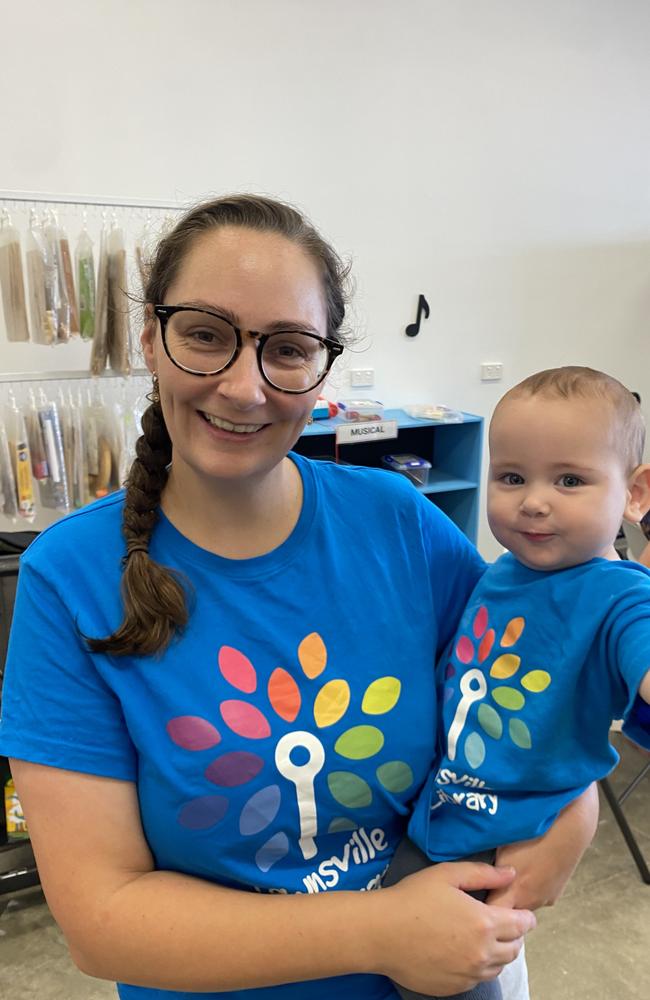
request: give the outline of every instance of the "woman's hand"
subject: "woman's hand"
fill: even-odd
[[[552,905],[559,899],[582,856],[594,836],[598,820],[598,797],[596,785],[592,784],[583,794],[567,805],[543,836],[530,840],[505,845],[497,850],[497,864],[513,866],[516,870],[516,878],[508,885],[493,889],[487,898],[488,903],[500,906],[533,909]]]
[[[376,905],[378,916],[377,934],[379,971],[411,990],[443,996],[469,989],[479,981],[492,979],[518,955],[525,934],[535,926],[535,916],[527,911],[487,906],[466,894],[463,890],[504,888],[512,882],[514,870],[470,862],[440,864],[407,877],[397,884],[379,891]]]

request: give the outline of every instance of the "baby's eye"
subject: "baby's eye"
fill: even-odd
[[[502,482],[507,485],[512,486],[519,486],[524,484],[524,480],[522,476],[516,473],[506,473],[499,477]]]
[[[584,485],[584,481],[579,476],[572,474],[564,474],[560,479],[560,483],[563,487],[568,488],[574,488],[579,486]]]

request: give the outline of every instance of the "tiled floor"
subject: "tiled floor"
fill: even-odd
[[[539,926],[529,939],[527,947],[532,1000],[650,1000],[650,885],[643,884],[607,804],[603,800],[598,834],[559,905],[538,914]],[[115,989],[111,984],[87,978],[73,967],[61,937],[38,890],[31,890],[15,895],[0,917],[0,998],[8,1000],[115,1000]],[[644,849],[650,860],[650,775],[625,804],[625,810]],[[624,787],[647,759],[623,740],[619,743],[624,758],[612,782]]]

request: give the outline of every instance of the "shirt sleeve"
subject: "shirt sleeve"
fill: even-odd
[[[631,710],[628,714],[623,726],[623,732],[629,739],[643,747],[647,750],[650,750],[650,705],[637,696]]]
[[[136,780],[135,750],[127,731],[120,703],[98,671],[95,656],[89,652],[71,614],[54,583],[33,566],[28,557],[23,557],[19,574],[2,696],[0,727],[0,752],[7,756],[66,769],[127,780]]]
[[[622,687],[616,704],[614,717],[624,719],[624,733],[646,748],[650,750],[650,723],[642,724],[645,717],[642,706],[646,705],[638,695],[639,685],[650,668],[650,588],[648,580],[644,577],[630,587],[613,609],[607,633],[607,650],[610,663],[616,665]]]
[[[421,515],[425,546],[428,556],[430,578],[438,621],[438,643],[437,656],[441,654],[455,634],[464,609],[475,586],[487,567],[475,547],[453,522],[430,501],[421,497]]]

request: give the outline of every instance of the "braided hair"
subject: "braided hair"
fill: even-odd
[[[156,391],[142,419],[142,434],[136,445],[136,456],[127,479],[123,518],[123,533],[126,540],[126,550],[121,585],[125,616],[119,628],[108,638],[86,639],[92,652],[109,653],[113,655],[152,654],[166,647],[176,631],[184,627],[188,618],[184,587],[178,575],[149,558],[148,546],[157,518],[157,508],[168,477],[167,469],[172,457],[172,447]]]

